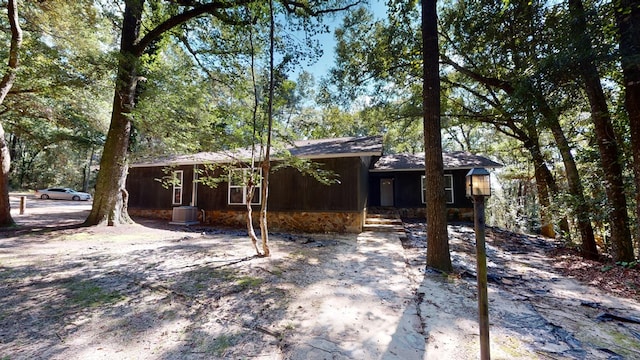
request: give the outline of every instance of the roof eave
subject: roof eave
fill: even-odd
[[[426,169],[423,167],[421,168],[414,168],[392,169],[371,169],[368,171],[373,172],[400,172],[419,171],[423,171]],[[469,165],[471,166],[449,167],[444,167],[444,170],[468,170],[479,167],[490,168],[492,169],[504,167],[502,166],[498,166],[492,165],[486,166],[476,165],[478,166]]]
[[[214,163],[227,163],[232,162],[231,160],[227,161],[218,160],[214,161],[200,161],[190,160],[192,161],[174,162],[162,162],[148,163],[130,164],[129,168],[151,167],[184,166]],[[301,155],[302,156],[295,156],[302,159],[308,159],[312,160],[317,159],[340,158],[359,157],[381,156],[381,152],[361,152],[359,153],[351,153],[329,154]],[[282,158],[276,158],[272,158],[272,161],[279,161],[284,159]]]

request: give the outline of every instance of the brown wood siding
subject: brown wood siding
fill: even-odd
[[[200,183],[198,184],[197,199],[197,206],[202,209],[211,210],[241,209],[243,206],[231,206],[227,205],[228,199],[228,183],[226,180],[221,182],[215,187],[211,187]],[[202,165],[197,166],[202,172],[199,177],[207,177],[224,179],[229,175],[221,169],[217,169],[214,171],[208,170]]]
[[[352,157],[348,158],[324,159],[315,161],[323,165],[323,169],[334,171],[338,175],[339,183],[324,186],[311,176],[305,176],[295,169],[291,168],[283,168],[272,174],[270,188],[269,209],[277,211],[358,211],[362,210],[359,200],[361,168],[362,164],[359,157]]]
[[[359,182],[358,205],[358,211],[362,210],[368,206],[369,182],[369,169],[371,165],[372,157],[362,157],[360,164]]]
[[[192,194],[193,166],[177,167],[171,170],[183,170],[183,189],[182,204],[172,204],[172,187],[164,188],[160,181],[155,181],[166,176],[161,167],[144,167],[130,168],[127,179],[126,187],[129,194],[129,200],[128,207],[135,209],[169,209],[175,206],[186,205],[190,205]]]
[[[315,161],[321,164],[323,169],[335,172],[340,180],[340,184],[323,185],[311,176],[301,174],[297,169],[285,167],[271,173],[270,180],[268,210],[273,211],[362,211],[367,193],[362,188],[362,183],[367,181],[366,170],[370,164],[363,163],[359,157],[346,158],[324,159]],[[197,194],[197,206],[202,209],[211,210],[244,210],[244,205],[228,205],[228,183],[225,178],[228,175],[219,169],[209,176],[219,177],[223,180],[214,189],[199,183]],[[260,206],[253,206],[257,210]]]

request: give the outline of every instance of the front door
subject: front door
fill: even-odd
[[[393,179],[389,178],[381,178],[380,181],[380,206],[394,206],[394,194]]]

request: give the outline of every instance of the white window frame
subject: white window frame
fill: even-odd
[[[447,194],[449,191],[451,195],[450,199],[447,198],[446,204],[453,204],[455,201],[455,197],[453,182],[453,175],[451,174],[446,174],[444,175],[445,181],[445,198]],[[449,180],[446,179],[448,178]]]
[[[183,190],[184,170],[177,170],[172,172],[172,181],[173,185],[172,190],[172,205],[181,205],[183,201],[183,196],[184,192]],[[177,196],[175,195],[178,190],[179,192],[179,201],[176,201]]]
[[[422,203],[425,204],[426,202],[426,198],[425,200],[426,194],[426,187],[425,180],[426,182],[426,177],[425,175],[421,175],[421,193]]]
[[[253,169],[245,168],[236,168],[234,169],[230,169],[228,177],[228,205],[246,205],[247,193],[248,188],[246,184],[247,175]],[[257,192],[257,200],[254,195],[254,197],[252,200],[252,205],[261,205],[261,197],[262,193],[261,189],[262,183],[262,169],[255,169],[259,174],[259,180],[254,186],[254,192]],[[232,189],[242,189],[242,202],[232,202]],[[232,177],[232,172],[242,172],[241,179],[243,179],[241,184],[234,184]]]
[[[455,200],[454,196],[453,175],[451,174],[444,174],[445,197],[449,191],[452,197],[446,199],[446,204],[453,204]],[[425,183],[426,179],[425,175],[421,175],[421,190],[422,204],[426,203],[425,197],[426,193],[426,185]],[[447,178],[450,179],[451,180],[447,180]]]

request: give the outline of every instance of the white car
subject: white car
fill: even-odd
[[[86,201],[92,198],[90,194],[83,192],[79,192],[69,188],[47,188],[49,189],[36,190],[35,196],[44,199],[49,199],[72,200],[77,201],[81,200]]]

